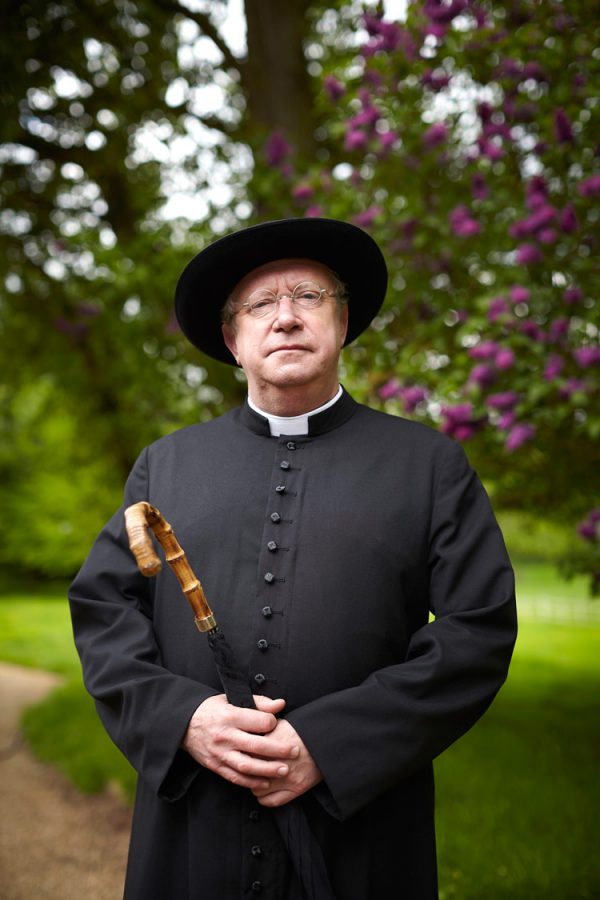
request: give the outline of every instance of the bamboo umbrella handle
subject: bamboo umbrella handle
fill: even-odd
[[[164,518],[159,510],[144,500],[128,507],[125,511],[125,522],[131,551],[135,558],[140,572],[147,577],[155,576],[161,569],[161,563],[154,549],[148,530],[150,528],[165,552],[165,558],[175,574],[183,592],[194,611],[196,625],[199,631],[204,632],[214,631],[217,625],[201,584],[192,569],[185,553],[178,541],[170,525]]]

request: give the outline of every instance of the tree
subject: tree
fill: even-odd
[[[222,22],[227,3],[196,0],[66,0],[56,5],[30,0],[7,6],[2,50],[1,186],[0,242],[4,269],[0,329],[13,354],[4,363],[2,400],[7,434],[19,423],[14,397],[38,392],[46,401],[32,405],[28,428],[56,415],[78,446],[73,461],[79,472],[105,459],[104,482],[112,499],[140,447],[171,428],[220,412],[243,395],[243,381],[186,346],[171,317],[172,288],[184,264],[203,242],[247,221],[315,213],[350,218],[374,232],[390,262],[391,284],[387,305],[369,333],[345,353],[345,381],[360,397],[394,412],[417,416],[469,442],[469,453],[503,505],[534,507],[565,521],[582,521],[589,548],[580,565],[598,568],[595,512],[586,513],[597,486],[597,305],[593,266],[598,240],[594,198],[600,190],[596,144],[599,22],[587,3],[491,2],[428,0],[409,4],[406,22],[386,21],[380,4],[369,9],[362,3],[246,3],[247,53],[232,49]],[[185,190],[196,204],[193,222],[161,214],[170,194]],[[2,458],[1,467],[25,490],[26,470]]]
[[[597,402],[600,359],[597,260],[599,246],[597,198],[600,193],[600,168],[597,156],[600,17],[585,3],[564,4],[517,0],[508,3],[428,0],[410,5],[405,23],[387,21],[380,6],[342,27],[353,52],[340,55],[338,40],[323,42],[322,77],[330,112],[325,144],[331,157],[328,166],[281,168],[279,189],[269,181],[269,192],[281,199],[278,213],[329,214],[350,219],[371,230],[385,250],[392,276],[387,303],[371,333],[345,355],[349,381],[373,405],[421,418],[469,444],[469,455],[492,488],[497,506],[535,509],[559,521],[580,522],[580,533],[587,541],[573,567],[595,572],[594,588],[600,588],[598,511],[590,507],[599,491],[598,445],[600,418]]]

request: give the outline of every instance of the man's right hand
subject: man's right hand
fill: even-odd
[[[290,772],[285,760],[298,758],[300,747],[293,741],[270,737],[277,724],[276,714],[283,710],[286,702],[281,699],[275,700],[259,695],[253,695],[257,709],[245,709],[231,705],[223,694],[208,698],[196,710],[191,719],[181,745],[197,762],[234,784],[244,787],[263,791],[270,787],[272,779],[283,778]]]

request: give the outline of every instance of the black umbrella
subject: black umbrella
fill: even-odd
[[[143,501],[126,508],[125,519],[130,548],[142,574],[148,577],[156,575],[161,568],[161,563],[156,554],[148,532],[150,527],[165,552],[165,558],[175,573],[183,592],[193,609],[198,630],[206,633],[225,694],[230,704],[245,708],[256,708],[249,683],[235,660],[232,650],[223,634],[219,629],[200,582],[194,573],[170,525],[156,508]],[[302,887],[306,900],[334,900],[321,850],[298,801],[273,809],[276,822],[298,879]]]

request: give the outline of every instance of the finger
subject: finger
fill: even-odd
[[[236,771],[245,777],[250,777],[266,779],[274,779],[286,777],[289,773],[289,766],[279,760],[268,760],[257,758],[235,750],[233,750],[224,756],[222,761],[227,767]]]
[[[237,786],[250,789],[251,791],[258,790],[264,791],[269,789],[270,782],[262,778],[255,778],[241,773],[237,770],[223,764],[213,771],[221,777],[233,784]]]
[[[298,758],[300,754],[300,747],[292,741],[285,739],[280,740],[266,735],[240,732],[235,737],[235,741],[232,741],[237,748],[250,755],[267,759],[284,760],[289,759],[294,760]]]
[[[289,791],[271,791],[266,793],[266,795],[260,796],[253,791],[254,794],[260,805],[269,808],[273,808],[282,806],[290,802],[296,798],[295,794]]]
[[[229,706],[225,715],[225,720],[228,726],[250,734],[262,735],[267,734],[273,730],[276,726],[278,721],[272,713],[258,710]]]
[[[285,700],[280,698],[278,699],[273,699],[260,695],[252,695],[258,710],[276,715],[284,709],[285,705]]]

